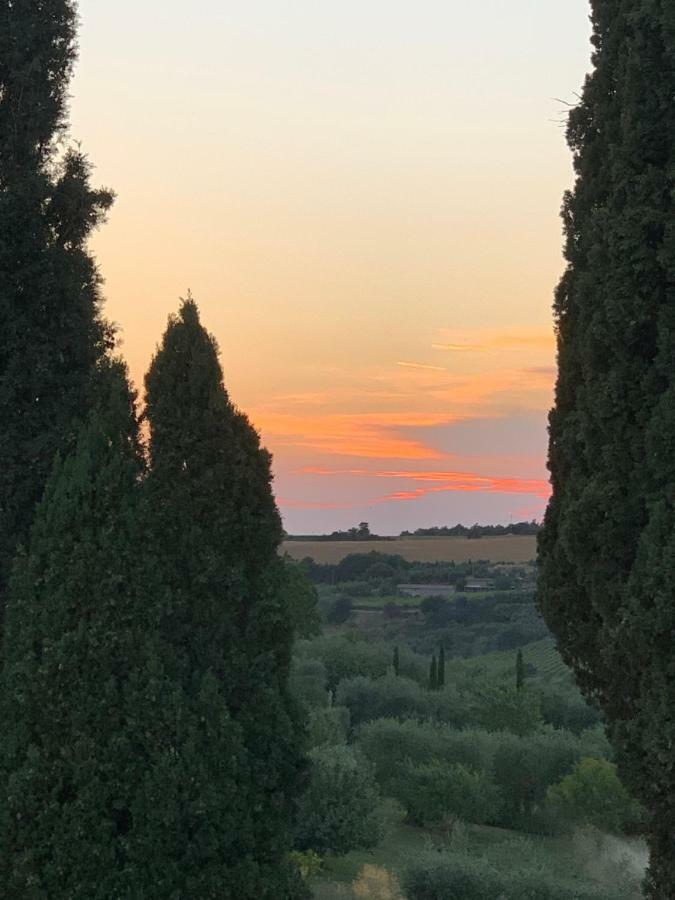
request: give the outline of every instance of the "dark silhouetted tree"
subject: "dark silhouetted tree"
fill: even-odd
[[[304,896],[302,887],[295,884],[287,855],[291,845],[292,812],[304,761],[301,755],[302,727],[287,688],[294,620],[289,609],[285,565],[278,552],[283,534],[271,487],[270,457],[247,418],[233,406],[224,387],[215,341],[202,327],[195,302],[188,299],[170,322],[146,379],[151,468],[146,490],[151,527],[148,537],[170,601],[161,634],[172,645],[186,684],[212,676],[243,736],[247,761],[240,771],[236,826],[241,858],[255,864],[258,878],[241,884],[231,881],[232,898],[294,898]],[[189,896],[210,896],[203,886]],[[226,833],[213,839],[221,844],[232,836]]]
[[[436,654],[433,654],[430,666],[429,675],[429,689],[433,691],[437,690],[438,684],[438,674]]]
[[[647,891],[652,898],[671,898],[675,879],[675,723],[672,715],[674,691],[672,637],[675,626],[675,453],[675,103],[675,8],[672,4],[638,0],[617,4],[592,0],[594,68],[568,121],[568,140],[574,154],[577,182],[563,202],[567,266],[555,299],[559,371],[554,409],[551,414],[549,459],[553,491],[540,538],[540,607],[585,694],[602,708],[625,782],[649,810],[650,866]]]
[[[25,542],[56,453],[72,445],[76,421],[85,419],[91,402],[91,375],[111,342],[111,334],[100,316],[99,277],[86,241],[113,201],[111,192],[91,189],[89,164],[79,150],[63,150],[69,81],[76,51],[76,10],[72,0],[0,2],[0,9],[0,461],[0,605],[5,591],[16,547]]]

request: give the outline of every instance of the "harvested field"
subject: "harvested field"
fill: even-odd
[[[295,559],[310,557],[318,563],[336,563],[349,554],[375,551],[385,554],[398,554],[410,561],[421,562],[465,562],[471,560],[488,560],[494,563],[501,562],[527,563],[536,557],[536,536],[507,535],[496,537],[486,537],[478,539],[469,539],[461,537],[409,537],[386,541],[286,541],[282,549]]]

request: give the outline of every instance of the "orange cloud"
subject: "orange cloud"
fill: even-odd
[[[485,476],[474,473],[447,471],[431,471],[389,470],[371,471],[363,469],[336,470],[314,467],[307,467],[302,470],[302,474],[325,476],[347,476],[386,479],[401,479],[425,485],[398,491],[377,498],[372,502],[385,502],[395,500],[415,500],[432,493],[452,492],[473,493],[503,493],[528,494],[547,499],[550,493],[549,483],[541,479],[527,479],[499,476]]]
[[[435,371],[445,372],[448,370],[444,367],[430,365],[419,363],[402,361],[398,361],[396,366],[407,368],[426,370]]]
[[[488,333],[481,336],[474,334],[465,340],[453,340],[449,342],[437,342],[432,344],[433,349],[452,352],[483,352],[507,350],[554,351],[556,345],[554,333],[547,332],[517,334],[511,333]]]
[[[457,417],[447,414],[386,412],[374,413],[299,415],[280,413],[263,409],[255,412],[253,419],[273,448],[293,446],[336,455],[378,459],[429,460],[444,458],[444,454],[416,439],[407,437],[400,432],[406,428],[442,426],[456,421]]]

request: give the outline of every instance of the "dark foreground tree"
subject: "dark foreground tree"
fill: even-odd
[[[550,421],[550,465],[553,491],[540,540],[540,606],[584,692],[603,709],[625,781],[648,809],[651,858],[648,889],[650,897],[671,898],[675,881],[675,658],[672,647],[675,624],[675,184],[675,5],[657,0],[631,0],[621,3],[593,0],[594,69],[569,120],[568,139],[574,154],[578,182],[563,204],[568,267],[556,295],[559,373],[555,405]]]
[[[240,816],[235,825],[244,857],[257,864],[257,883],[245,883],[232,897],[282,900],[304,896],[301,886],[291,887],[292,872],[288,862],[292,830],[292,811],[304,766],[301,755],[302,731],[288,687],[293,624],[288,605],[287,575],[278,551],[282,537],[281,523],[271,489],[270,458],[246,417],[233,406],[224,387],[215,341],[201,325],[195,303],[188,299],[172,319],[146,379],[151,466],[147,492],[151,525],[148,536],[170,600],[170,610],[162,625],[162,634],[172,645],[186,685],[208,673],[220,687],[230,713],[243,735],[247,761],[239,776]]]
[[[99,275],[86,247],[87,238],[113,201],[110,192],[91,190],[88,163],[78,150],[59,154],[66,121],[67,88],[75,55],[76,12],[73,0],[0,0],[0,606],[17,546],[25,541],[57,450],[70,446],[74,432],[73,421],[87,416],[91,375],[110,342],[110,333],[99,316]]]
[[[158,572],[149,567],[144,542],[150,523],[144,518],[139,477],[142,471],[131,396],[121,367],[114,366],[105,377],[109,387],[78,439],[75,451],[56,466],[37,514],[28,557],[18,561],[8,604],[3,683],[2,769],[7,804],[4,808],[0,868],[5,895],[27,900],[36,897],[67,896],[76,900],[108,900],[113,897],[246,898],[264,895],[266,868],[251,852],[248,824],[252,817],[250,783],[252,775],[240,726],[230,717],[223,686],[208,668],[186,674],[174,644],[161,633],[174,608]],[[294,873],[278,874],[277,884]],[[295,896],[289,881],[286,896]]]

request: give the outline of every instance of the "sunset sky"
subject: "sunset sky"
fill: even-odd
[[[562,266],[559,203],[573,176],[561,119],[590,66],[587,2],[408,0],[265,0],[186,3],[81,0],[80,58],[72,91],[72,132],[96,165],[95,181],[115,188],[119,199],[93,246],[106,281],[107,315],[121,326],[122,349],[138,387],[170,313],[190,288],[221,348],[226,384],[234,401],[250,415],[274,456],[276,494],[290,532],[332,531],[366,520],[382,534],[434,524],[505,522],[540,516],[547,498],[546,415],[556,364],[549,307]]]

